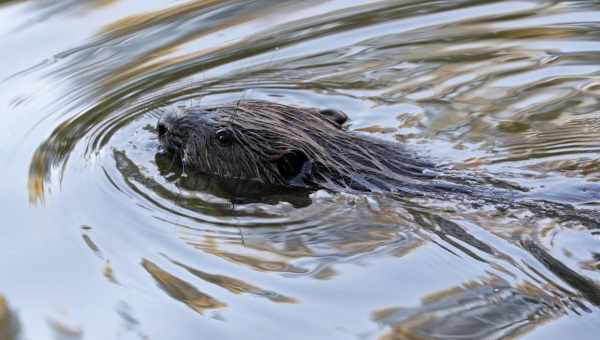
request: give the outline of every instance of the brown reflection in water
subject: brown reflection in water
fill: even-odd
[[[535,163],[528,166],[529,169],[544,173],[557,172],[570,176],[584,176],[592,180],[600,180],[600,160],[595,157],[600,151],[600,118],[579,118],[567,122],[561,125],[549,124],[541,131],[512,135],[500,149],[502,156],[489,160],[494,163],[538,159]],[[582,156],[578,158],[565,158],[550,159],[554,157],[571,154],[576,153]],[[598,110],[596,104],[594,111]]]
[[[78,139],[71,138],[70,134],[74,132],[78,135],[78,132],[70,130],[71,122],[64,122],[56,127],[54,134],[46,140],[38,147],[33,156],[30,165],[28,179],[28,191],[30,204],[35,205],[42,205],[46,202],[44,196],[49,189],[46,187],[50,182],[53,170],[59,170],[61,176],[65,169],[67,163],[63,163],[69,156]],[[94,122],[100,122],[100,117],[92,120]],[[86,128],[80,126],[81,130]]]
[[[592,271],[600,271],[600,253],[592,253],[592,258],[588,260],[584,261],[581,261],[580,265],[582,269],[584,269]]]
[[[390,254],[393,256],[398,257],[402,257],[406,256],[418,248],[425,244],[425,241],[416,238],[411,242],[406,244],[400,247],[395,248]]]
[[[309,270],[289,264],[288,261],[283,260],[279,261],[264,260],[254,256],[243,255],[220,250],[203,248],[205,249],[201,249],[208,253],[217,256],[233,263],[249,267],[257,271],[266,272],[292,273],[296,274],[307,273]]]
[[[331,279],[337,275],[335,264],[351,257],[375,255],[385,253],[394,256],[403,257],[424,244],[423,240],[411,237],[404,238],[393,233],[382,233],[375,230],[369,230],[370,226],[361,225],[362,232],[352,232],[353,228],[342,225],[338,225],[326,230],[307,231],[303,234],[297,235],[283,230],[270,236],[259,235],[249,236],[244,242],[236,247],[231,244],[222,244],[220,239],[210,236],[200,236],[190,237],[189,233],[182,240],[200,250],[238,265],[242,265],[260,272],[270,272],[308,276],[320,280],[326,280]],[[310,267],[302,267],[290,264],[290,261],[308,258],[316,260]],[[232,249],[227,251],[218,248],[225,246]],[[382,234],[388,238],[382,239]]]
[[[166,67],[185,63],[204,56],[222,51],[221,55],[227,55],[228,45],[226,41],[217,46],[211,46],[187,55],[163,59],[179,47],[191,41],[197,40],[215,32],[226,31],[240,25],[268,14],[283,4],[294,2],[286,1],[272,3],[268,6],[255,4],[251,2],[240,2],[236,4],[234,10],[226,9],[227,1],[219,0],[201,0],[176,5],[169,8],[128,17],[105,26],[98,36],[115,40],[124,39],[129,36],[139,35],[140,31],[165,27],[177,22],[182,25],[214,9],[216,14],[210,17],[210,25],[197,24],[188,31],[180,35],[173,35],[167,39],[163,39],[163,43],[145,51],[109,74],[103,81],[105,87],[110,88],[132,78],[160,70]],[[165,74],[164,85],[168,82],[181,77],[181,74]],[[208,61],[202,65],[197,66],[198,70],[205,69],[209,66],[213,66],[214,61]],[[224,62],[221,57],[217,57],[217,65]],[[217,12],[223,10],[222,14]]]
[[[378,310],[372,313],[372,319],[382,325],[389,326],[392,330],[379,338],[383,340],[408,339],[487,339],[512,338],[527,333],[536,327],[553,319],[558,315],[553,306],[552,299],[540,289],[530,286],[523,289],[510,287],[499,279],[492,277],[481,282],[468,282],[461,286],[453,287],[425,296],[422,300],[422,305],[418,307],[408,308],[397,307]]]
[[[293,211],[297,216],[289,217],[293,220],[312,215],[311,209],[315,209],[319,212],[327,211],[326,205],[331,204],[333,211],[320,215],[319,225],[305,228],[289,229],[284,226],[258,229],[250,228],[230,229],[226,237],[203,232],[192,228],[179,228],[177,234],[180,239],[195,248],[238,265],[242,265],[260,272],[273,272],[324,280],[331,279],[337,275],[336,263],[345,263],[349,258],[389,256],[402,257],[423,245],[425,241],[411,229],[415,227],[413,215],[407,212],[396,202],[382,197],[360,197],[337,195],[332,198],[335,202],[322,202],[314,204],[302,211]],[[299,261],[311,258],[310,265],[295,265],[294,261]]]
[[[0,339],[5,340],[15,340],[20,339],[21,326],[16,314],[10,309],[8,303],[6,299],[3,295],[0,295]]]
[[[384,196],[376,196],[367,197],[356,197],[352,200],[346,201],[342,199],[333,203],[353,207],[349,209],[340,209],[333,214],[322,216],[320,223],[329,227],[306,230],[300,233],[277,232],[267,237],[250,239],[244,243],[244,247],[275,254],[288,258],[294,258],[315,257],[331,255],[347,257],[375,252],[380,249],[402,253],[406,253],[422,244],[415,234],[407,231],[413,220],[412,215],[400,205]],[[326,245],[326,252],[322,250]]]
[[[88,233],[91,229],[91,227],[84,225],[81,228],[82,232],[81,236],[85,244],[97,257],[105,262],[102,273],[105,278],[110,282],[115,284],[119,284],[115,277],[110,260],[106,259],[103,253],[98,245],[93,241],[91,237]]]
[[[409,233],[403,233],[401,227],[393,225],[384,225],[368,224],[366,220],[364,224],[335,225],[326,230],[307,231],[302,234],[287,235],[283,231],[270,238],[254,238],[244,243],[245,249],[252,249],[289,258],[300,259],[300,258],[326,256],[330,254],[339,257],[348,257],[373,253],[379,250],[384,250],[392,255],[400,257],[409,253],[423,244],[422,240]],[[323,238],[322,242],[318,242],[319,237]],[[326,246],[326,252],[323,251]]]
[[[185,269],[193,275],[201,279],[226,289],[234,294],[249,294],[266,298],[277,303],[298,303],[297,300],[278,293],[260,288],[247,283],[241,280],[222,275],[212,274],[196,269],[174,260],[167,257],[172,263]]]
[[[111,261],[106,261],[103,271],[103,276],[110,282],[115,284],[119,284],[120,283],[116,280],[112,266],[110,262]]]
[[[115,37],[131,34],[137,34],[138,31],[149,27],[178,20],[182,20],[195,14],[199,14],[211,6],[224,3],[227,1],[219,0],[198,0],[191,1],[160,10],[145,12],[141,14],[133,15],[127,17],[113,22],[103,27],[99,35],[107,35]]]
[[[407,96],[422,102],[427,114],[420,114],[420,133],[412,137],[430,137],[438,139],[445,136],[456,142],[455,146],[460,149],[465,142],[483,142],[482,146],[495,147],[527,131],[544,131],[548,126],[562,127],[571,116],[594,113],[598,106],[598,96],[585,90],[595,82],[594,67],[590,67],[590,75],[558,76],[535,80],[537,72],[549,72],[562,66],[591,65],[584,52],[568,54],[539,48],[535,44],[553,40],[566,42],[570,39],[577,41],[578,37],[595,35],[593,27],[587,25],[558,27],[499,28],[495,23],[499,18],[480,21],[468,21],[442,28],[434,26],[401,34],[386,35],[371,41],[372,46],[382,46],[381,54],[396,51],[403,56],[403,60],[413,62],[421,67],[415,68],[415,76],[408,77],[410,71],[400,70],[382,65],[374,81],[387,88],[383,96],[405,102]],[[496,83],[522,74],[522,84],[501,85]],[[523,16],[539,15],[538,11],[531,11]],[[570,144],[568,137],[562,141],[567,148]],[[527,157],[524,146],[521,150],[523,157]],[[439,100],[449,100],[441,106]],[[499,156],[511,158],[503,152]],[[527,150],[538,153],[534,147]],[[587,143],[590,148],[594,148],[593,143]],[[492,154],[493,159],[499,158],[496,154]],[[426,67],[431,68],[426,72],[422,72]],[[470,165],[482,164],[474,161]],[[541,96],[545,100],[535,100]],[[515,146],[522,146],[516,141]]]
[[[76,340],[83,339],[84,333],[83,329],[78,325],[70,323],[66,320],[59,318],[52,317],[47,319],[47,323],[51,330],[56,340]]]
[[[178,228],[177,236],[183,241],[197,249],[236,264],[240,264],[260,272],[273,272],[307,276],[317,279],[330,279],[336,275],[335,263],[344,262],[349,258],[387,255],[400,257],[408,254],[424,244],[424,240],[409,230],[415,225],[406,221],[412,219],[412,215],[403,215],[397,202],[383,200],[377,209],[368,209],[365,197],[361,197],[353,204],[332,205],[337,209],[331,214],[327,214],[321,217],[320,226],[291,230],[284,227],[265,229],[241,228],[238,235],[231,233],[225,238],[187,228]],[[292,261],[312,258],[311,265],[306,267],[293,264]],[[322,209],[324,202],[309,207],[307,211],[296,211],[295,213],[311,215],[310,209]],[[395,212],[391,207],[383,207],[384,204],[398,207]],[[337,196],[336,202],[345,197]]]
[[[189,283],[183,280],[178,278],[162,269],[147,259],[143,259],[142,264],[143,268],[153,277],[159,287],[168,295],[178,301],[183,303],[196,312],[202,314],[207,310],[227,307],[225,303],[221,302],[202,292]]]
[[[45,205],[45,183],[47,179],[49,179],[51,167],[47,162],[51,160],[47,157],[52,157],[52,155],[39,148],[34,155],[30,165],[28,181],[28,194],[30,205]],[[46,144],[46,148],[51,147]]]

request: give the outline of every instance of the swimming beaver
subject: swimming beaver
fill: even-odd
[[[406,149],[398,143],[392,143],[347,130],[343,127],[348,117],[341,111],[290,106],[266,101],[246,100],[224,105],[171,110],[162,115],[157,125],[157,131],[161,145],[178,159],[188,173],[203,173],[219,177],[250,181],[269,185],[313,190],[322,189],[355,193],[364,192],[387,192],[405,196],[441,199],[460,199],[469,200],[475,204],[490,203],[501,209],[510,208],[527,208],[539,217],[550,217],[571,221],[577,220],[591,228],[600,228],[600,212],[588,209],[578,209],[572,205],[527,195],[526,189],[511,186],[501,181],[486,179],[464,173],[457,173],[442,168]]]
[[[285,105],[266,101],[248,100],[214,107],[196,107],[164,113],[158,122],[157,129],[161,145],[179,158],[186,169],[222,177],[257,181],[264,184],[352,192],[395,192],[422,196],[428,192],[455,192],[472,193],[476,191],[463,183],[454,183],[448,178],[442,179],[442,172],[432,163],[405,149],[397,143],[388,142],[349,131],[343,127],[348,117],[342,112],[330,109],[323,110]]]

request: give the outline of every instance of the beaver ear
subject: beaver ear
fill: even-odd
[[[338,110],[330,109],[322,109],[318,112],[322,115],[336,123],[340,126],[347,122],[348,118],[348,116],[343,112]]]
[[[290,184],[301,185],[303,184],[302,179],[306,174],[310,173],[310,163],[305,153],[298,150],[292,150],[280,156],[274,161],[281,176]]]

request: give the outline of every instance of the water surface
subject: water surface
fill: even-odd
[[[600,330],[600,235],[597,224],[536,214],[528,210],[450,202],[332,193],[264,193],[243,198],[235,193],[254,190],[207,177],[190,176],[161,156],[154,128],[160,108],[223,103],[243,99],[265,99],[287,104],[344,110],[353,121],[349,129],[400,143],[440,163],[528,190],[533,196],[587,209],[597,209],[600,136],[600,5],[594,1],[335,1],[219,1],[32,0],[0,2],[0,110],[3,114],[0,129],[0,208],[4,216],[0,236],[0,339],[435,339],[564,338],[595,339]]]

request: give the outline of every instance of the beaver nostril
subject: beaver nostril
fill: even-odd
[[[159,137],[160,137],[164,136],[167,132],[168,131],[167,126],[163,123],[158,123],[157,128],[158,133]]]

